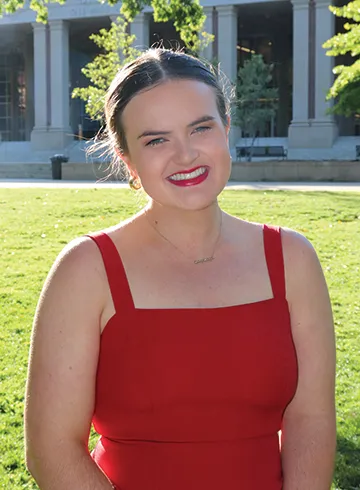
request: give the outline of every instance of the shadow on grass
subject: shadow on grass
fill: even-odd
[[[336,466],[334,478],[334,482],[337,490],[360,490],[360,444],[349,440],[342,436],[338,436],[337,441],[337,449]]]

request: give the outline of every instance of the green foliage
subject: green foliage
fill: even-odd
[[[120,15],[117,22],[112,24],[109,30],[103,29],[89,37],[101,48],[101,53],[91,62],[82,69],[83,74],[90,80],[91,84],[87,87],[78,87],[73,90],[72,97],[81,99],[85,101],[85,110],[91,118],[101,120],[103,116],[103,104],[105,93],[116,73],[124,64],[131,61],[142,53],[131,46],[136,38],[126,32],[126,27],[145,6],[151,6],[153,10],[153,15],[155,22],[166,22],[172,20],[187,50],[195,54],[200,53],[215,37],[201,30],[206,17],[198,0],[123,0],[120,11]],[[29,7],[38,13],[37,20],[42,23],[47,21],[47,8],[51,2],[64,4],[66,0],[31,0]],[[6,13],[13,13],[20,8],[24,7],[24,0],[0,0],[0,16]],[[99,0],[113,5],[117,4],[119,0]]]
[[[349,117],[359,114],[360,116],[360,77],[353,81],[349,81],[343,88],[338,90],[336,87],[334,90],[334,97],[336,97],[336,103],[331,109],[331,113],[336,114],[343,115]]]
[[[114,225],[138,212],[142,206],[129,190],[104,188],[100,189],[20,189],[1,189],[0,204],[1,225],[0,230],[1,251],[0,256],[0,326],[0,488],[7,490],[34,490],[38,488],[26,470],[24,460],[23,425],[24,395],[32,319],[43,282],[56,256],[66,243],[78,236]],[[360,357],[360,333],[358,321],[360,309],[360,266],[359,262],[360,252],[360,195],[350,193],[259,191],[226,190],[219,198],[222,209],[243,219],[271,223],[289,227],[305,234],[313,243],[320,257],[328,284],[333,305],[337,342],[337,410],[338,432],[337,464],[334,479],[334,487],[338,490],[360,490]],[[93,433],[91,440],[91,448],[97,436]]]
[[[141,51],[133,47],[136,37],[127,33],[127,27],[128,23],[123,16],[119,16],[116,23],[112,22],[110,30],[102,29],[96,34],[92,34],[90,37],[100,49],[102,52],[98,55],[82,69],[82,73],[90,80],[91,84],[86,87],[78,87],[73,90],[72,95],[73,98],[79,98],[85,101],[85,112],[93,119],[102,120],[105,93],[119,69],[127,63],[135,59],[141,55]],[[194,40],[192,46],[201,49],[211,41],[212,36],[204,32]]]
[[[213,40],[213,36],[201,31],[206,17],[198,0],[126,0],[122,2],[121,13],[130,23],[138,13],[142,11],[145,6],[151,6],[153,10],[153,14],[155,22],[166,22],[172,20],[175,28],[179,34],[186,47],[194,52],[198,52],[210,42]],[[107,0],[111,4],[116,4],[117,0]]]
[[[132,21],[136,15],[142,11],[144,7],[148,6],[152,7],[155,22],[166,22],[172,20],[174,25],[186,47],[197,53],[206,46],[213,40],[213,36],[201,30],[206,17],[198,0],[123,0],[121,6],[120,12],[128,22]],[[55,3],[65,4],[66,0],[30,0],[30,8],[37,12],[37,21],[42,22],[46,22],[48,13],[48,4]],[[24,7],[24,0],[0,0],[0,17],[6,13],[13,13],[19,9]],[[118,0],[98,0],[104,3],[108,3],[113,6],[120,2]]]
[[[102,51],[93,61],[89,63],[82,69],[82,73],[92,82],[88,87],[78,87],[73,90],[72,95],[73,98],[78,97],[86,102],[85,109],[88,115],[93,119],[101,120],[103,116],[104,97],[106,92],[117,72],[124,64],[133,60],[141,54],[141,51],[135,49],[132,45],[136,38],[132,35],[126,32],[127,23],[122,17],[118,17],[117,22],[113,22],[109,30],[102,29],[96,34],[89,36]]]
[[[356,59],[360,54],[360,0],[355,0],[342,7],[329,6],[330,10],[338,17],[349,19],[353,22],[344,23],[344,28],[346,32],[337,34],[322,45],[327,51],[327,56],[337,56],[349,53],[354,58],[354,62],[348,66],[344,65],[338,65],[332,70],[337,76],[333,84],[328,93],[327,99],[336,99],[336,102],[330,111],[333,113],[349,116],[360,113],[360,59]]]
[[[30,0],[30,8],[37,13],[37,22],[46,22],[48,13],[48,8],[49,4],[53,3],[64,4],[66,0]],[[0,0],[0,17],[5,14],[10,14],[14,13],[25,6],[25,0]]]
[[[236,95],[234,125],[241,127],[244,132],[250,136],[253,145],[255,139],[258,131],[261,131],[276,113],[278,105],[278,88],[271,87],[272,77],[273,65],[269,65],[264,62],[262,55],[253,54],[249,59],[245,61],[244,66],[239,68],[236,84]],[[249,159],[252,158],[250,153]]]

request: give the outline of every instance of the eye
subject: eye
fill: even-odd
[[[156,146],[164,142],[166,140],[163,138],[158,138],[154,139],[148,142],[145,146]]]
[[[200,126],[196,128],[195,128],[194,132],[199,133],[205,132],[212,129],[210,126]]]

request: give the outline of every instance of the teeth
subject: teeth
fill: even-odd
[[[170,177],[168,177],[172,180],[177,180],[175,181],[183,180],[187,180],[195,178],[205,173],[206,171],[206,167],[201,167],[192,172],[184,174],[184,173],[175,174]]]

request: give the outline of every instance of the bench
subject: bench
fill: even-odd
[[[284,160],[287,156],[287,150],[282,146],[252,146],[252,150],[250,146],[236,146],[236,156],[237,160],[243,157],[249,157],[252,153],[252,157],[282,157]]]

